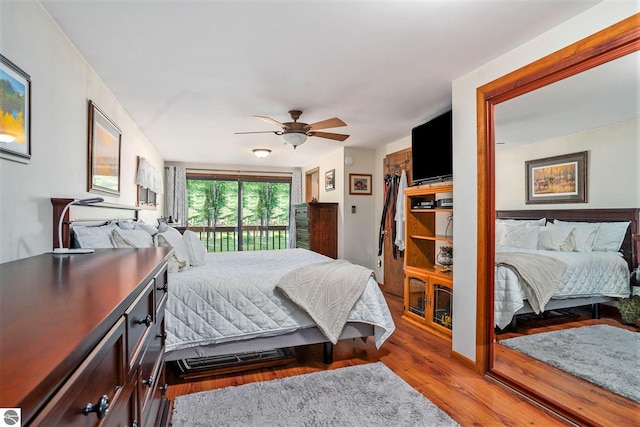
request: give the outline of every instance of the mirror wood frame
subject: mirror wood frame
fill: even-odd
[[[477,122],[478,180],[477,185],[478,201],[477,224],[477,281],[476,372],[490,376],[573,421],[580,423],[590,422],[581,415],[545,395],[534,387],[512,380],[507,372],[496,369],[493,362],[495,335],[493,325],[494,268],[495,234],[495,149],[494,106],[500,103],[610,61],[640,50],[640,13],[626,19],[483,86],[477,89]]]

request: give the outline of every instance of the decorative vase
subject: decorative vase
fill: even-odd
[[[453,248],[450,246],[441,246],[439,252],[436,257],[436,262],[444,267],[451,267],[453,264],[453,252],[452,254]]]

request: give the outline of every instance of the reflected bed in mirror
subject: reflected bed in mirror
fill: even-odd
[[[544,205],[525,206],[525,161],[585,151],[589,152],[586,203],[556,204],[553,209],[567,210],[568,220],[597,222],[598,218],[580,219],[579,215],[594,209],[605,211],[628,209],[636,228],[627,230],[626,238],[631,246],[631,234],[637,234],[640,177],[637,166],[640,155],[638,136],[638,51],[640,47],[640,31],[637,26],[637,17],[631,17],[584,40],[552,54],[478,89],[478,124],[486,123],[486,128],[480,127],[478,135],[479,164],[478,189],[479,210],[478,225],[478,314],[478,359],[486,368],[490,376],[524,394],[579,425],[628,425],[637,419],[638,403],[500,344],[499,341],[523,335],[522,331],[502,331],[494,329],[494,295],[495,291],[494,262],[498,257],[495,220],[500,211],[527,211],[520,213],[536,219],[546,217],[542,211],[531,213],[532,209],[545,210]],[[570,323],[551,324],[527,330],[528,334],[602,323],[631,331],[637,336],[638,327],[621,325],[616,308],[605,305],[606,310],[601,319],[591,319],[590,307]],[[639,261],[629,260],[628,269]]]

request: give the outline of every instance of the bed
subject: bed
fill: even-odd
[[[373,337],[378,348],[393,333],[395,326],[383,295],[374,277],[369,274],[362,293],[355,302],[339,335],[328,338],[310,317],[280,291],[275,289],[283,276],[304,266],[332,262],[331,258],[304,249],[219,253],[205,253],[194,239],[194,233],[186,233],[177,238],[175,229],[165,228],[161,238],[153,237],[154,227],[137,222],[137,214],[125,215],[122,211],[136,212],[134,208],[111,205],[119,213],[107,212],[111,220],[96,220],[94,214],[82,214],[91,219],[87,221],[75,215],[73,219],[63,218],[63,241],[72,246],[101,248],[116,247],[124,242],[114,241],[114,235],[137,247],[143,247],[149,244],[172,244],[176,253],[187,251],[187,257],[196,257],[198,262],[189,262],[188,269],[180,265],[181,259],[172,259],[169,265],[169,289],[165,317],[167,337],[166,344],[166,360],[170,361],[260,352],[280,348],[323,343],[323,362],[332,363],[332,347],[338,340]],[[62,208],[72,199],[51,199],[54,206],[54,224],[58,224]],[[143,233],[134,233],[134,229],[147,231],[151,240]],[[54,226],[54,242],[57,242],[57,226]]]
[[[640,208],[622,209],[546,210],[524,211],[498,211],[496,222],[496,257],[494,294],[494,325],[501,329],[514,326],[518,315],[532,313],[543,313],[553,310],[590,305],[594,308],[593,316],[598,317],[598,304],[630,296],[630,274],[638,265],[637,251],[638,217]],[[540,281],[540,289],[530,283]]]

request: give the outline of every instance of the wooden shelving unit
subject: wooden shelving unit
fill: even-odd
[[[406,219],[405,224],[406,230],[404,300],[404,318],[415,323],[429,331],[450,339],[453,319],[452,293],[453,287],[453,276],[452,269],[446,270],[436,261],[441,246],[453,246],[452,231],[447,225],[453,213],[453,207],[414,208],[418,202],[433,202],[445,198],[452,198],[453,185],[447,184],[434,186],[412,187],[405,190]]]

